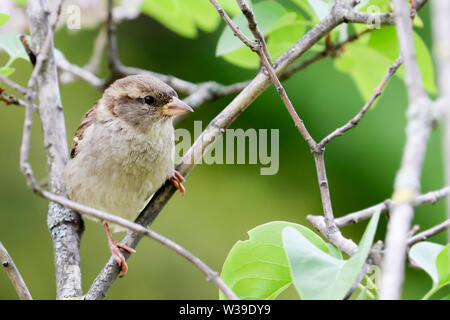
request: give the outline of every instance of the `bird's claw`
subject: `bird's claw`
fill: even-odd
[[[121,273],[120,278],[124,277],[126,274],[128,270],[128,266],[127,265],[126,260],[120,249],[122,249],[130,253],[134,253],[137,252],[133,249],[113,239],[109,241],[109,246],[113,257],[118,265],[121,269]]]
[[[127,263],[126,265],[126,260],[120,249],[122,249],[130,253],[135,253],[136,251],[128,246],[117,241],[113,238],[108,225],[105,221],[104,226],[108,240],[109,247],[113,257],[116,262],[121,269],[121,273],[120,278],[124,277],[126,275],[128,268]]]
[[[170,182],[172,183],[174,187],[180,191],[182,196],[186,195],[185,194],[185,189],[182,183],[186,180],[185,179],[177,170],[174,170],[174,175],[170,178]]]

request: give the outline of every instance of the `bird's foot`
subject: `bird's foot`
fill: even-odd
[[[177,170],[174,170],[174,174],[170,179],[170,180],[174,187],[180,191],[183,197],[185,194],[185,189],[182,183],[186,180],[185,179]]]
[[[136,251],[128,246],[117,241],[113,238],[108,225],[107,223],[104,223],[105,228],[108,239],[108,242],[110,250],[116,262],[121,269],[121,273],[120,278],[124,277],[126,275],[128,268],[125,257],[124,256],[120,250],[121,249],[122,249],[130,253],[135,253]]]

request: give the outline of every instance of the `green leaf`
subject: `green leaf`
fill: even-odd
[[[305,0],[293,0],[291,1],[299,7],[299,8],[303,10],[303,12],[307,14],[308,16],[308,17],[312,18],[316,15],[314,11]]]
[[[11,75],[13,72],[14,74],[15,68],[9,67],[3,67],[1,68],[0,69],[0,74],[1,74],[7,77]]]
[[[429,274],[433,281],[433,285],[431,289],[424,297],[424,299],[428,299],[435,293],[445,286],[450,284],[450,244],[444,247],[444,246],[434,243],[428,242],[421,242],[416,244],[410,249],[409,254],[410,259],[417,265],[422,268],[425,272]]]
[[[386,26],[381,29],[375,30],[370,33],[370,39],[368,43],[369,46],[389,58],[394,62],[399,55],[399,49],[395,26]],[[420,36],[416,33],[414,33],[414,38],[417,60],[422,74],[422,78],[425,89],[431,94],[435,94],[437,90],[434,77],[434,69],[431,54]],[[404,72],[400,70],[401,72],[398,74],[403,80],[404,76]]]
[[[276,30],[271,33],[267,41],[267,45],[270,53],[273,59],[276,59],[289,49],[299,39],[300,35],[304,33],[306,29],[306,27],[303,21],[298,21],[282,27],[276,28]],[[247,47],[244,46],[230,53],[224,55],[223,58],[229,62],[244,68],[258,68],[259,64],[259,57]]]
[[[411,247],[409,252],[409,256],[412,261],[426,272],[431,277],[433,282],[433,286],[435,286],[439,283],[439,279],[436,266],[436,259],[438,255],[444,247],[442,245],[430,242],[419,242]]]
[[[370,13],[383,12],[388,12],[392,11],[391,9],[390,0],[368,0],[370,1],[364,0],[366,1],[361,1],[361,3],[355,7],[358,11]]]
[[[186,16],[190,16],[195,24],[202,30],[207,32],[211,32],[215,30],[218,26],[221,19],[216,10],[209,1],[201,0],[184,0],[180,2],[181,4],[181,8]]]
[[[443,286],[449,284],[450,284],[450,244],[448,244],[438,255],[436,259],[436,269],[437,269],[439,285]]]
[[[10,17],[9,15],[4,13],[0,13],[0,26],[4,25],[5,23],[9,21]]]
[[[168,28],[173,31],[185,37],[193,38],[197,35],[197,31],[195,22],[188,16],[183,12],[182,5],[180,1],[176,0],[146,0],[142,3],[141,12],[142,12],[154,18]]]
[[[6,76],[8,76],[16,70],[10,66],[15,60],[19,59],[23,59],[29,61],[29,58],[20,40],[19,35],[15,34],[0,34],[0,48],[4,50],[9,56],[9,58],[5,66],[0,69],[0,73]]]
[[[222,56],[225,60],[232,64],[236,65],[243,68],[253,69],[258,67],[259,63],[258,56],[246,46],[244,46],[232,52],[226,54]]]
[[[358,275],[368,255],[373,241],[379,218],[380,212],[378,211],[371,219],[367,227],[356,253],[347,261],[334,258],[330,255],[320,250],[301,234],[296,230],[290,227],[285,228],[282,233],[284,246],[289,263],[291,274],[294,284],[302,299],[342,299],[352,286]]]
[[[249,236],[249,240],[237,242],[230,251],[224,263],[222,270],[221,277],[241,299],[273,299],[289,286],[292,281],[290,275],[288,262],[283,247],[281,233],[284,228],[290,227],[298,231],[316,247],[325,252],[329,252],[327,246],[323,240],[311,230],[301,225],[282,221],[274,221],[256,227],[248,232]],[[220,299],[226,299],[226,297],[220,292]]]
[[[424,26],[424,24],[422,20],[419,15],[416,15],[413,21],[413,26],[419,28],[423,28]]]
[[[169,29],[178,34],[185,37],[190,38],[196,37],[198,33],[197,28],[207,32],[211,32],[217,29],[221,19],[215,8],[209,1],[203,0],[144,0],[141,6],[141,12],[150,16],[158,21]],[[240,12],[239,7],[234,0],[220,0],[218,1],[227,12],[232,16]]]
[[[268,39],[267,44],[270,53],[273,59],[276,59],[289,49],[293,44],[299,40],[301,36],[306,32],[306,26],[301,22],[301,17],[297,16],[298,18],[296,21],[277,29],[271,33]]]
[[[387,70],[393,63],[393,61],[379,52],[363,44],[355,43],[347,46],[345,52],[335,60],[335,67],[340,71],[344,73],[348,73],[352,78],[362,97],[366,101],[369,99],[375,89],[383,78]]]
[[[260,16],[264,17],[263,22],[260,26],[264,35],[268,36],[267,45],[272,58],[276,59],[289,49],[306,32],[306,26],[305,21],[301,15],[293,12],[288,12],[278,4],[274,2],[261,2],[255,5],[255,14],[258,21]],[[226,60],[231,63],[244,68],[259,68],[259,57],[247,47],[237,38],[233,34],[227,27],[219,39],[216,55],[220,55]],[[249,38],[254,39],[250,31],[247,26],[247,21],[243,15],[239,15],[235,19],[240,26],[241,30],[246,33]]]
[[[279,3],[267,1],[257,3],[252,7],[258,23],[258,25],[262,33],[266,36],[271,27],[281,20],[286,13],[286,10]],[[226,25],[223,31],[219,38],[216,50],[216,56],[220,56],[238,49],[245,46],[233,33],[231,29]],[[244,15],[241,13],[233,19],[233,21],[249,39],[255,39],[248,27],[247,21]]]
[[[338,259],[343,260],[343,256],[340,250],[336,247],[330,243],[327,243],[328,248],[329,250],[329,254],[334,257]]]
[[[396,36],[395,27],[385,27],[381,29],[372,31],[368,36],[362,38],[356,42],[348,44],[344,53],[334,61],[336,68],[342,72],[349,73],[356,85],[363,99],[368,100],[379,83],[383,78],[386,73],[388,68],[392,65],[399,55],[398,41]],[[422,72],[422,76],[425,89],[432,94],[436,93],[436,86],[434,78],[434,70],[431,56],[426,46],[420,37],[414,33],[414,38],[419,66]],[[400,68],[395,75],[404,80],[404,68]]]

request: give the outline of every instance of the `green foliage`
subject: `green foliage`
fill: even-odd
[[[304,33],[306,29],[305,21],[302,16],[294,12],[290,12],[278,3],[269,1],[263,1],[254,5],[253,8],[259,27],[264,36],[268,37],[267,43],[269,51],[271,54],[272,58],[276,59],[293,45]],[[228,26],[225,27],[219,39],[216,51],[216,56],[221,56],[230,63],[246,68],[257,68],[259,65],[259,57],[247,47],[236,37]],[[249,28],[245,16],[241,13],[232,20],[248,38],[253,40],[254,38]]]
[[[308,15],[308,17],[312,18],[315,16],[316,16],[314,11],[305,0],[290,0],[299,7],[302,11]]]
[[[144,0],[141,7],[141,12],[150,16],[174,32],[180,35],[188,38],[192,38],[196,37],[198,33],[197,28],[206,32],[211,32],[217,29],[220,22],[220,18],[216,10],[209,1],[201,0]],[[218,1],[227,12],[233,16],[241,11],[234,0],[220,0]]]
[[[357,9],[362,12],[375,12],[376,9],[376,12],[391,12],[392,10],[390,2],[390,0],[365,0],[360,2],[360,4],[356,6],[356,10]]]
[[[442,288],[450,284],[450,244],[443,246],[435,243],[427,242],[419,242],[410,249],[409,255],[413,262],[420,267],[432,278],[433,284],[431,288],[424,297],[424,299],[429,299],[434,294]]]
[[[281,233],[284,228],[289,227],[299,232],[319,250],[323,250],[324,254],[330,253],[329,248],[321,238],[312,231],[304,226],[288,222],[279,221],[275,221],[258,226],[248,232],[249,236],[249,240],[243,241],[238,241],[231,249],[224,263],[222,270],[221,277],[241,299],[274,299],[292,283],[290,274],[288,261],[284,252]],[[220,299],[225,299],[224,295],[220,292]]]
[[[328,299],[332,300],[339,299],[343,299],[354,283],[368,255],[373,241],[379,218],[381,212],[377,212],[372,218],[364,234],[357,251],[349,260],[345,260],[337,259],[320,250],[300,233],[289,226],[283,230],[283,243],[289,263],[292,277],[295,286],[302,299]]]
[[[394,62],[376,50],[374,50],[366,45],[358,43],[355,43],[350,45],[346,48],[345,53],[335,60],[335,65],[338,70],[342,72],[347,73],[351,76],[361,95],[365,101],[369,99],[373,91],[384,76],[387,70]]]
[[[347,73],[351,76],[364,100],[368,100],[373,91],[385,75],[388,68],[392,65],[399,55],[398,41],[396,35],[395,27],[384,27],[381,29],[375,30],[358,41],[347,45],[343,54],[335,60],[335,65],[338,70],[342,72]],[[436,87],[432,59],[428,49],[419,35],[415,33],[414,38],[418,62],[421,70],[424,86],[427,91],[432,94],[436,94]],[[396,74],[399,78],[404,79],[404,71],[401,67]]]
[[[387,26],[371,33],[369,43],[368,45],[372,48],[380,52],[393,61],[399,56],[399,52],[398,39],[396,33],[395,27]],[[414,33],[414,40],[418,62],[422,75],[423,82],[426,90],[433,95],[437,92],[434,77],[434,69],[431,54],[420,36],[416,33]],[[404,72],[402,68],[399,74],[400,78],[404,79]]]
[[[378,211],[372,218],[363,236],[357,252],[348,260],[343,260],[341,252],[333,246],[323,241],[319,236],[309,229],[301,225],[287,222],[277,221],[261,225],[249,231],[249,240],[237,242],[230,251],[223,266],[221,277],[241,299],[274,299],[293,282],[298,292],[303,299],[342,299],[354,283],[368,255],[374,237],[380,214]],[[364,297],[368,294],[366,288],[362,293]],[[220,298],[225,299],[224,295],[220,292]]]
[[[0,26],[4,25],[8,20],[9,22],[10,16],[8,14],[0,13]]]
[[[9,56],[7,63],[0,69],[0,73],[6,76],[10,75],[16,70],[10,65],[17,59],[23,59],[29,61],[29,58],[20,40],[19,35],[15,34],[0,34],[0,48],[4,50]]]

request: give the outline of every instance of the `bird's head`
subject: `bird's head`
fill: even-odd
[[[133,75],[117,80],[106,89],[103,98],[104,102],[108,109],[114,117],[118,117],[134,126],[145,128],[155,123],[169,119],[175,116],[181,115],[190,112],[194,112],[192,108],[178,98],[178,96],[174,89],[155,77],[141,74],[142,75]]]

